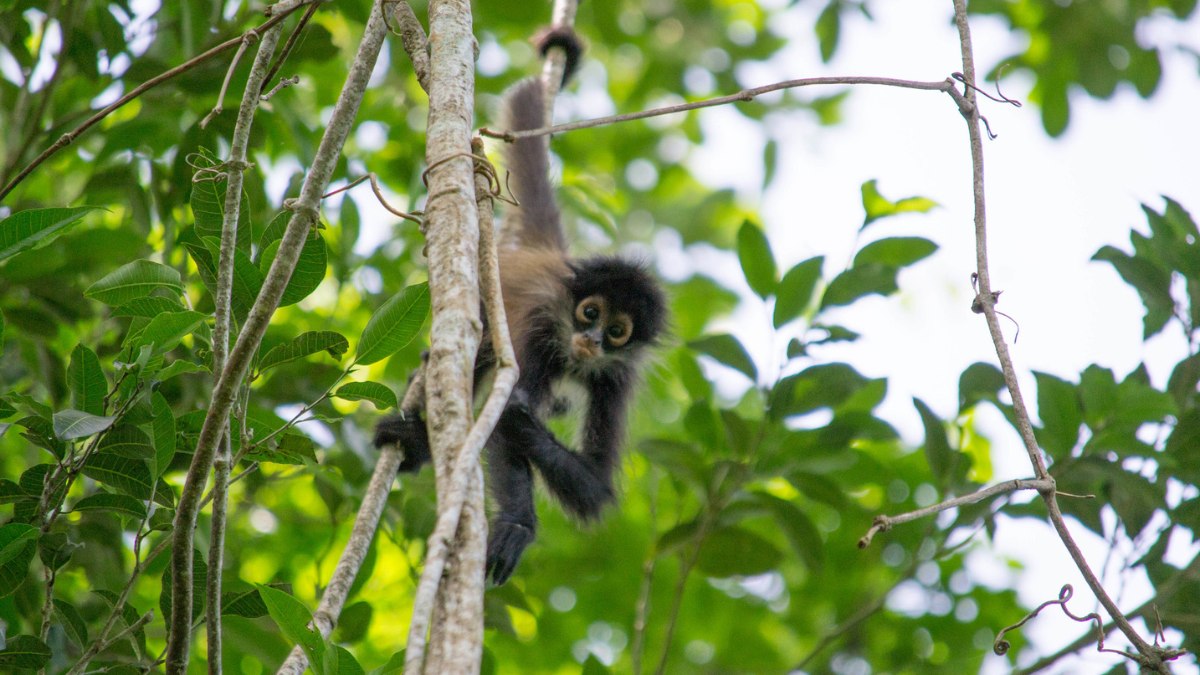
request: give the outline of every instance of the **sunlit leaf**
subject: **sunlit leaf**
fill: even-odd
[[[279,303],[280,307],[292,305],[309,296],[321,283],[325,277],[327,266],[327,250],[324,240],[315,229],[310,231],[301,251],[295,267]],[[268,245],[263,253],[259,266],[260,274],[265,278],[276,256],[280,243],[276,241]]]
[[[135,299],[147,296],[157,289],[162,288],[176,295],[183,293],[183,286],[179,273],[173,268],[147,260],[136,260],[121,267],[91,285],[85,292],[86,296],[112,306],[121,306]]]
[[[913,197],[905,198],[892,202],[881,196],[877,189],[875,180],[870,180],[861,185],[863,207],[866,213],[862,229],[878,219],[906,212],[927,212],[938,205],[935,201],[922,197]]]
[[[276,347],[267,352],[258,365],[258,370],[262,372],[272,367],[324,351],[337,361],[349,350],[349,342],[344,336],[332,331],[313,331],[304,333],[287,343]]]
[[[0,262],[24,251],[46,245],[65,232],[87,214],[99,208],[95,206],[82,206],[84,207],[35,209],[17,212],[0,222]]]
[[[365,328],[359,342],[356,354],[356,364],[367,365],[382,360],[407,345],[420,331],[429,312],[429,296],[428,283],[421,283],[406,288],[389,300],[374,313]]]
[[[371,401],[380,411],[392,407],[397,407],[398,403],[396,395],[391,389],[380,383],[369,381],[351,382],[341,387],[334,393],[335,397],[350,401],[366,400]]]
[[[776,300],[773,319],[774,326],[778,328],[801,315],[811,302],[813,293],[820,278],[824,257],[819,255],[797,264],[786,273],[776,289]]]

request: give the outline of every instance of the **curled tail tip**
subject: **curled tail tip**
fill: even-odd
[[[568,26],[547,27],[535,38],[538,52],[544,59],[552,47],[561,48],[565,55],[564,71],[561,84],[565,85],[577,70],[585,48],[585,44],[572,27]]]

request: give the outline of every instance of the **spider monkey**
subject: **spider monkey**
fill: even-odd
[[[487,466],[492,495],[499,509],[492,522],[487,549],[486,573],[497,586],[508,581],[527,546],[535,539],[537,520],[533,495],[534,468],[564,510],[583,521],[594,520],[614,497],[614,481],[629,403],[637,383],[640,362],[666,327],[666,301],[661,286],[639,262],[615,256],[571,257],[549,176],[547,139],[529,138],[515,141],[504,151],[511,189],[520,205],[505,214],[516,243],[499,251],[501,284],[508,322],[520,370],[519,381],[487,444]],[[417,410],[380,420],[374,441],[377,447],[397,443],[405,450],[400,472],[414,472],[431,459],[427,429]],[[503,98],[508,130],[519,131],[544,126],[544,92],[540,78],[514,84]],[[565,386],[584,390],[586,397],[578,452],[567,448],[546,427],[542,420],[563,412],[558,390]],[[554,30],[541,38],[542,55],[551,46],[561,46],[568,55],[567,74],[573,71],[581,49],[573,33]],[[475,368],[475,388],[496,364],[486,326]]]

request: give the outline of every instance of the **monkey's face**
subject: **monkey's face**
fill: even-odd
[[[591,295],[577,303],[574,314],[574,329],[570,344],[570,356],[575,363],[589,362],[611,352],[616,351],[627,345],[633,333],[634,324],[628,313],[619,311],[612,307],[607,298],[601,295]]]

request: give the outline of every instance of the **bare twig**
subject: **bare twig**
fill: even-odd
[[[305,27],[320,6],[321,2],[312,2],[291,33],[280,54],[279,58],[275,60],[263,81],[263,85],[260,89],[260,96],[263,89],[278,72],[291,53]],[[268,100],[279,89],[283,88],[288,79],[284,78],[275,90],[265,96],[263,100]],[[299,79],[296,75],[292,84],[298,83]]]
[[[937,504],[895,516],[877,515],[867,533],[859,540],[858,545],[860,549],[868,547],[876,533],[889,531],[894,525],[912,521],[952,508],[977,502],[999,494],[1003,494],[1021,490],[1031,489],[1040,491],[1053,490],[1053,481],[1044,479],[1015,479],[1000,483],[970,494],[946,500]]]
[[[192,586],[192,537],[205,484],[217,445],[224,430],[240,384],[295,267],[304,243],[317,219],[321,195],[328,183],[355,117],[385,34],[380,7],[375,4],[363,38],[316,154],[273,263],[212,393],[208,410],[177,507],[173,545],[172,575],[174,585]],[[167,675],[184,675],[190,646],[188,635],[191,604],[184,608],[174,604],[171,635],[165,662]]]
[[[421,88],[428,93],[429,87],[430,56],[427,50],[428,38],[424,30],[408,2],[405,0],[397,3],[392,15],[400,27],[400,34],[402,45],[409,57]]]
[[[228,68],[219,93],[216,105],[199,123],[200,128],[204,129],[212,119],[223,112],[223,102],[227,92],[228,86],[237,67],[244,53],[250,44],[258,40],[258,34],[252,30],[243,34],[241,43]]]
[[[391,213],[401,218],[415,222],[419,225],[423,225],[424,221],[419,217],[413,213],[408,213],[395,208],[386,199],[382,193],[376,173],[370,172],[356,179],[343,187],[325,194],[324,198],[349,190],[367,180],[369,180],[373,191],[379,202],[383,207]]]
[[[240,36],[227,41],[164,73],[145,82],[89,118],[74,130],[62,136],[28,165],[0,191],[0,200],[4,199],[13,189],[48,158],[71,143],[102,119],[154,87],[196,67],[208,60],[224,52],[239,46],[244,38]],[[288,8],[273,12],[271,18],[252,31],[259,32],[267,29],[282,21],[293,11],[301,5],[320,0],[288,0]]]
[[[852,85],[877,85],[920,90],[941,91],[951,95],[960,106],[962,96],[955,88],[953,79],[931,82],[915,81],[878,77],[837,76],[790,80],[741,91],[735,94],[688,103],[642,111],[516,132],[491,130],[485,127],[479,130],[480,135],[504,140],[511,143],[518,139],[545,136],[563,132],[612,124],[622,122],[753,100],[758,96],[775,91],[806,86],[847,84]]]
[[[281,91],[289,86],[293,86],[298,84],[300,80],[299,75],[296,75],[291,78],[282,78],[278,84],[268,92],[261,95],[260,97],[263,102],[268,101]]]

